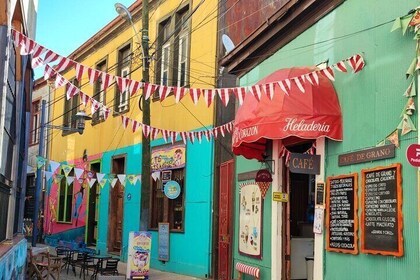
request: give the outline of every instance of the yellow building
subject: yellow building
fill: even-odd
[[[95,247],[100,253],[115,254],[125,261],[128,253],[128,236],[130,231],[146,230],[152,233],[151,267],[201,277],[209,275],[211,267],[211,224],[213,156],[214,139],[205,137],[214,127],[214,101],[208,106],[202,97],[205,89],[215,89],[218,1],[149,1],[150,85],[175,87],[167,98],[160,98],[158,89],[150,98],[150,128],[163,130],[151,142],[153,160],[161,160],[160,164],[151,166],[153,174],[142,174],[142,110],[138,107],[143,94],[143,88],[130,93],[129,85],[142,81],[142,49],[140,45],[142,25],[142,3],[138,0],[129,7],[134,25],[118,16],[67,57],[77,63],[60,74],[79,89],[80,93],[67,100],[66,96],[71,90],[70,84],[56,86],[53,92],[53,105],[49,124],[68,127],[75,127],[74,115],[81,109],[93,117],[92,122],[87,122],[83,133],[55,130],[49,130],[49,159],[78,169],[91,170],[72,182],[67,178],[79,175],[75,168],[67,174],[62,170],[64,177],[59,183],[57,178],[48,191],[45,213],[46,220],[44,225],[48,240],[82,241]],[[158,248],[158,227],[161,222],[169,223],[170,241],[168,248]],[[201,95],[196,105],[188,92],[177,104],[174,94],[177,88],[188,88],[201,89]],[[177,199],[163,193],[167,181],[176,182],[178,186]],[[171,132],[187,132],[195,137],[194,144],[189,140],[184,142],[179,133],[173,144]],[[139,176],[150,176],[151,189],[142,191]],[[121,90],[115,81],[118,77],[127,78],[130,84]],[[86,70],[79,81],[77,77],[81,68]],[[165,130],[169,132],[169,138],[165,141],[162,134]],[[89,98],[85,106],[81,100],[83,94]],[[134,133],[132,126],[140,123],[140,127]],[[92,114],[95,103],[99,109]],[[107,88],[107,78],[113,81]],[[165,255],[160,255],[161,250],[167,250]],[[104,112],[110,113],[106,118]]]

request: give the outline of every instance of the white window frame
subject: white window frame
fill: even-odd
[[[126,89],[125,88],[124,92],[121,92],[118,97],[118,112],[122,112],[128,110],[128,103],[129,93],[129,89],[127,86]],[[129,78],[130,72],[130,67],[128,66],[126,66],[121,69],[121,77],[125,78]]]
[[[161,52],[161,76],[160,74],[161,79],[160,84],[163,85],[167,86],[169,81],[169,77],[170,53],[170,42],[166,42],[162,47]],[[166,72],[166,82],[164,82],[164,75]],[[167,55],[165,58],[165,53],[167,50]]]
[[[188,62],[188,34],[189,33],[185,32],[181,34],[180,34],[179,38],[178,49],[178,65],[177,86],[180,87],[185,86],[187,83]],[[182,65],[183,64],[185,64],[184,81],[183,85],[181,83],[182,78],[181,80],[182,71],[181,73]],[[183,48],[185,48],[185,51],[183,51]]]

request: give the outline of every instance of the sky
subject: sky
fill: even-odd
[[[101,29],[118,15],[115,9],[114,4],[118,2],[128,7],[136,1],[134,0],[39,0],[35,41],[47,48],[62,56],[66,56],[71,53]],[[41,77],[43,69],[40,67],[35,70],[35,78]]]

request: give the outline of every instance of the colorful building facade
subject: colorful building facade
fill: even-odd
[[[129,232],[141,229],[152,233],[151,268],[208,278],[210,274],[211,258],[213,182],[214,137],[206,137],[205,132],[213,129],[214,104],[206,104],[203,98],[196,100],[188,93],[179,103],[175,101],[175,88],[215,88],[215,48],[208,46],[216,46],[216,20],[211,18],[204,24],[208,11],[205,6],[217,9],[217,2],[186,1],[181,4],[169,1],[150,1],[149,8],[150,86],[174,87],[170,94],[163,96],[157,89],[150,97],[150,126],[142,126],[142,110],[139,106],[141,98],[147,95],[147,86],[122,89],[117,77],[125,78],[134,87],[142,80],[142,52],[138,40],[142,36],[134,31],[141,30],[141,1],[137,1],[129,7],[134,27],[121,17],[117,17],[67,57],[87,71],[76,70],[72,67],[64,69],[57,62],[49,77],[56,81],[58,77],[63,77],[64,85],[59,82],[53,83],[50,119],[48,125],[76,128],[72,118],[79,110],[84,110],[94,119],[86,124],[83,134],[65,130],[51,130],[50,145],[45,170],[47,175],[44,229],[46,241],[55,244],[59,242],[69,242],[76,246],[83,244],[94,247],[98,253],[116,256],[127,262]],[[152,174],[142,174],[142,134],[144,129],[149,129],[151,137],[151,161]],[[169,257],[162,259],[159,255],[159,223],[169,223],[170,233]],[[151,190],[144,191],[141,186],[140,176],[150,176]],[[76,85],[78,94],[68,100],[66,95],[71,93],[72,85]],[[184,142],[181,132],[188,132],[189,138]],[[142,210],[143,201],[149,201],[149,207]],[[112,77],[113,82],[107,85],[107,78]],[[83,96],[87,96],[88,103],[84,104]]]
[[[272,75],[280,69],[291,69],[295,67],[314,67],[304,73],[332,71],[334,75],[333,85],[342,117],[342,139],[333,139],[322,133],[306,137],[298,134],[298,130],[325,131],[322,126],[308,125],[319,120],[313,118],[307,123],[300,121],[283,126],[280,119],[274,121],[273,131],[263,134],[261,124],[247,118],[239,107],[235,120],[234,148],[236,155],[236,182],[234,204],[233,277],[237,276],[238,262],[259,269],[260,279],[415,279],[419,272],[418,171],[410,156],[405,155],[409,146],[418,143],[417,112],[412,111],[418,89],[410,83],[416,81],[418,73],[409,67],[416,55],[416,41],[412,40],[417,12],[412,1],[404,1],[397,4],[391,1],[320,1],[316,3],[287,1],[269,19],[224,57],[222,64],[232,73],[239,74],[241,87],[276,82],[276,94],[282,94],[286,98],[311,97],[309,76],[302,85],[306,91],[301,91],[295,77],[301,77],[301,72],[287,77],[279,76],[273,80]],[[262,169],[268,170],[272,176],[270,188],[260,204],[253,199],[253,192],[262,194],[256,181],[256,172]],[[306,158],[315,159],[312,153],[319,156],[319,172],[313,173],[307,169],[299,172],[299,159]],[[263,96],[260,103],[247,111],[249,115],[258,117],[271,102]],[[291,116],[297,110],[286,106],[278,111],[278,116],[287,111]],[[285,82],[288,77],[292,88],[281,89],[280,81]],[[294,133],[272,135],[277,128],[282,133],[294,127]],[[322,91],[313,96],[314,100],[326,97]],[[255,205],[261,205],[261,214],[255,214]],[[343,60],[347,69],[346,73],[339,69]],[[244,120],[248,121],[249,127],[243,127]],[[258,222],[252,221],[246,217],[257,218]],[[362,63],[355,53],[364,58]],[[305,112],[303,105],[297,111]],[[324,121],[322,125],[334,126]]]

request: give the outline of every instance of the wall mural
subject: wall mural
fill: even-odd
[[[254,182],[240,184],[239,219],[239,252],[244,255],[262,259],[262,235],[261,237],[262,222],[263,202],[259,186]]]
[[[27,243],[26,239],[22,239],[1,258],[0,259],[0,279],[25,279],[25,271],[24,267],[26,263],[27,253]]]

